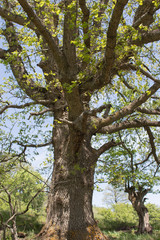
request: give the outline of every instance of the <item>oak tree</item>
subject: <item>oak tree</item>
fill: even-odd
[[[108,239],[99,230],[94,219],[92,208],[92,196],[94,184],[94,173],[99,156],[111,148],[122,143],[111,138],[112,134],[123,129],[147,127],[160,127],[160,122],[157,117],[160,113],[158,106],[159,102],[158,93],[160,82],[158,78],[159,70],[159,42],[160,38],[159,17],[159,11],[160,5],[158,0],[115,0],[111,1],[107,0],[92,1],[86,0],[66,0],[62,1],[42,0],[0,0],[1,29],[0,33],[5,47],[0,48],[0,60],[12,74],[8,79],[3,81],[1,92],[1,107],[0,112],[6,128],[7,121],[13,122],[15,116],[21,129],[17,135],[13,130],[12,144],[8,146],[11,151],[15,151],[19,148],[24,156],[29,147],[35,147],[52,146],[54,154],[54,165],[48,201],[46,223],[37,239],[76,239],[80,240],[93,239]],[[91,140],[99,133],[108,137],[99,148],[92,147]],[[43,121],[45,117],[53,120],[49,130],[44,128]],[[103,92],[106,98],[103,104],[101,100],[98,105],[91,105],[91,101],[97,101]],[[151,97],[154,101],[152,106],[146,103]],[[7,120],[7,109],[9,116],[9,120]],[[116,104],[119,100],[122,104]]]

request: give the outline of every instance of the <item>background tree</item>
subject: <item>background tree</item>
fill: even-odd
[[[124,129],[160,126],[159,115],[159,98],[158,93],[160,82],[158,78],[159,70],[159,42],[160,38],[159,19],[159,1],[146,0],[142,1],[127,0],[107,1],[109,0],[92,1],[78,0],[54,1],[15,0],[5,1],[1,0],[0,13],[1,19],[1,34],[4,46],[0,51],[0,57],[2,61],[13,74],[3,82],[1,92],[1,104],[2,124],[9,135],[8,127],[13,123],[12,133],[13,131],[12,144],[8,146],[11,153],[15,151],[26,156],[30,147],[37,147],[51,146],[54,150],[54,165],[50,193],[48,201],[46,224],[39,235],[39,239],[47,239],[51,238],[64,239],[107,239],[97,227],[92,211],[92,198],[95,168],[100,155],[111,148],[122,143],[113,139],[114,133]],[[96,149],[91,144],[92,135],[96,137],[98,133],[105,135],[104,141],[100,147]],[[98,106],[90,105],[91,101],[96,102],[101,96],[103,90],[105,101]],[[18,125],[19,133],[17,135],[14,130]],[[154,97],[154,102],[148,100]],[[5,143],[7,148],[8,138]],[[47,117],[47,123],[43,119]]]
[[[108,205],[106,206],[112,206],[113,204],[122,203],[127,203],[128,201],[128,197],[127,195],[122,188],[120,188],[113,186],[111,184],[107,186],[104,192],[104,197],[103,201]]]
[[[27,166],[23,167],[23,166],[20,167],[19,163],[12,160],[12,166],[7,164],[11,162],[11,157],[8,156],[8,162],[1,161],[1,165],[0,168],[1,172],[0,187],[0,208],[1,226],[3,230],[3,240],[7,239],[6,232],[7,228],[11,231],[11,235],[13,240],[17,240],[18,238],[16,218],[21,215],[26,213],[30,208],[37,213],[41,211],[39,210],[43,207],[45,198],[45,193],[42,191],[47,184],[42,183],[43,180],[39,173],[35,171]],[[4,159],[4,155],[1,155],[1,160],[5,160]],[[5,213],[9,211],[9,215]],[[5,159],[7,159],[7,156],[5,156]]]
[[[122,145],[116,148],[119,150],[117,151],[110,150],[111,162],[104,160],[100,168],[100,172],[105,169],[108,181],[118,188],[120,187],[124,192],[128,193],[128,198],[132,204],[133,207],[137,213],[139,220],[138,233],[142,233],[147,232],[147,233],[152,232],[152,228],[149,222],[149,215],[147,207],[144,205],[147,198],[146,197],[147,193],[154,192],[154,186],[159,184],[159,164],[157,164],[158,154],[158,149],[156,152],[155,143],[153,142],[154,136],[159,138],[156,132],[152,133],[150,128],[146,127],[144,131],[142,130],[131,131],[127,132],[127,131],[123,132],[123,138],[119,132],[120,141],[122,141]],[[155,142],[160,141],[155,138]],[[138,139],[135,141],[136,137]],[[107,157],[105,155],[104,159]],[[146,136],[149,135],[149,138]]]

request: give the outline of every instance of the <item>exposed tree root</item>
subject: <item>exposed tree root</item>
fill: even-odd
[[[66,232],[64,232],[59,228],[52,225],[48,228],[47,228],[44,226],[41,231],[38,235],[36,239],[39,240],[109,240],[109,238],[105,236],[104,235],[99,228],[95,225],[89,226],[84,230],[85,229],[74,230]]]

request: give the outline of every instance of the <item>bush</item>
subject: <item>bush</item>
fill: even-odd
[[[138,219],[136,214],[131,205],[122,203],[120,204],[116,204],[111,208],[105,209],[107,208],[102,208],[94,207],[94,214],[100,228],[105,231],[118,230],[124,230],[128,229],[133,228],[138,225]]]
[[[159,207],[154,204],[149,204],[151,203],[147,204],[146,205],[147,209],[148,208],[150,220],[150,223],[153,228],[153,229],[160,230],[160,207]]]

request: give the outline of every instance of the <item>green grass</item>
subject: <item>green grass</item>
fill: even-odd
[[[111,240],[160,240],[160,231],[156,230],[152,233],[154,234],[146,234],[138,235],[133,231],[113,231],[111,232],[112,231],[104,232],[105,236],[106,234],[110,239]]]

